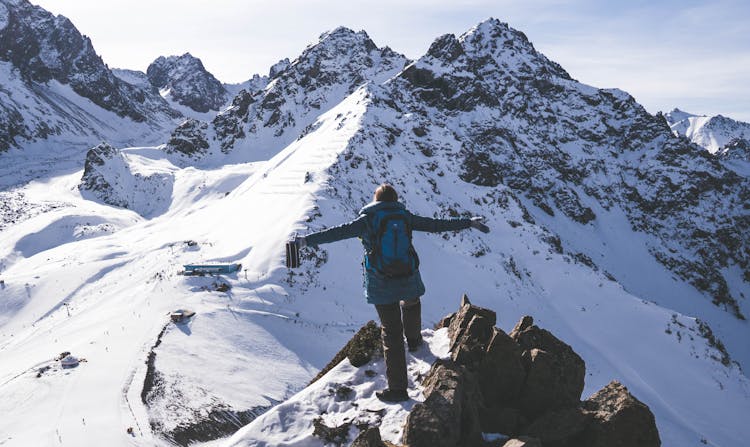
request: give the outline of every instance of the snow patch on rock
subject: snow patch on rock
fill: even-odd
[[[86,158],[86,164],[80,188],[85,197],[95,199],[114,206],[131,209],[145,217],[152,217],[163,213],[168,209],[171,202],[175,167],[165,160],[156,160],[136,154],[119,151],[106,143],[102,143],[89,151]]]

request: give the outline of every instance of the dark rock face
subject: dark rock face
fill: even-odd
[[[527,417],[532,418],[552,409],[564,408],[578,403],[584,386],[585,363],[569,346],[555,337],[550,332],[532,325],[521,331],[514,333],[514,339],[523,350],[522,361],[527,372],[526,381],[521,394],[522,409]]]
[[[190,157],[194,156],[198,156],[203,153],[208,149],[209,145],[205,138],[205,134],[208,124],[194,119],[188,119],[173,131],[167,144],[166,148],[166,152],[171,153],[177,152]]]
[[[514,437],[505,446],[587,447],[622,446],[658,447],[660,442],[654,418],[648,407],[637,400],[619,383],[613,382],[584,402],[580,402],[585,366],[583,360],[566,344],[547,331],[537,327],[530,316],[523,317],[509,335],[491,326],[487,335],[487,323],[496,321],[494,311],[473,306],[465,295],[461,307],[446,323],[451,339],[452,360],[436,361],[423,382],[425,401],[415,405],[406,420],[403,441],[412,447],[481,445],[481,433],[500,433]]]
[[[313,426],[314,428],[313,435],[322,439],[327,443],[332,443],[336,445],[342,445],[347,440],[351,422],[347,422],[341,425],[332,427],[325,424],[321,418],[317,418],[313,420]]]
[[[198,112],[204,113],[212,110],[217,111],[226,103],[228,93],[224,86],[210,73],[204,67],[200,59],[193,56],[188,52],[180,56],[158,57],[147,69],[147,75],[151,84],[158,89],[169,89],[170,95],[175,101]]]
[[[750,140],[743,138],[735,138],[730,141],[723,147],[717,153],[721,159],[728,160],[739,160],[750,161]]]
[[[569,440],[578,438],[581,433],[593,423],[593,416],[583,410],[577,406],[553,411],[546,413],[524,428],[524,432],[540,440],[542,445],[549,446],[569,445]]]
[[[521,350],[516,342],[499,328],[493,328],[493,333],[490,339],[479,369],[478,377],[486,402],[498,402],[504,405],[512,405],[517,404],[526,375],[526,370],[522,364]],[[507,431],[500,430],[501,434]]]

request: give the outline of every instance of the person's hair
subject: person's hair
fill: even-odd
[[[396,191],[393,186],[387,183],[382,183],[375,191],[374,196],[374,200],[380,202],[398,202],[398,196]]]

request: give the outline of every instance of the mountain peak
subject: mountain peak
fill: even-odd
[[[179,56],[174,55],[166,57],[160,56],[148,67],[146,72],[150,83],[158,89],[168,89],[170,95],[174,101],[195,111],[203,113],[213,110],[219,110],[226,102],[228,93],[223,85],[210,73],[206,70],[200,59],[187,52]]]
[[[363,45],[367,51],[372,51],[378,48],[368,35],[363,29],[358,32],[344,26],[340,26],[332,30],[325,32],[320,35],[317,43],[310,46],[307,48],[313,48],[321,46],[326,47],[331,46],[334,50],[345,51],[348,46],[352,46],[359,47]]]
[[[426,66],[441,65],[454,65],[449,71],[469,73],[476,72],[485,77],[487,73],[504,73],[525,78],[533,77],[542,78],[553,76],[565,79],[571,79],[568,73],[556,63],[551,61],[536,50],[525,34],[510,27],[505,23],[493,17],[479,23],[457,38],[452,34],[446,34],[436,39],[418,65]]]

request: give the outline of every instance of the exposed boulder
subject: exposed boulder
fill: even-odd
[[[426,400],[422,403],[417,403],[407,417],[403,438],[404,443],[412,447],[450,447],[462,445],[478,445],[481,441],[481,432],[477,407],[479,397],[474,376],[463,366],[451,361],[436,361],[424,382]]]
[[[612,381],[605,387],[584,401],[581,406],[587,414],[593,417],[593,423],[589,424],[580,438],[579,445],[594,447],[655,447],[661,445],[658,431],[655,422],[654,415],[648,407],[637,399],[619,381]]]
[[[489,342],[479,370],[479,379],[486,401],[499,402],[508,405],[516,403],[526,375],[521,359],[521,351],[515,341],[499,328],[493,328],[493,332]]]
[[[526,326],[523,330],[514,331],[514,338],[523,351],[522,361],[527,373],[526,382],[523,387],[521,394],[522,409],[526,415],[532,418],[541,415],[546,411],[576,405],[579,401],[584,386],[585,362],[573,351],[571,347],[558,339],[548,331],[540,328],[535,325]],[[518,326],[522,327],[526,324],[522,320]]]

